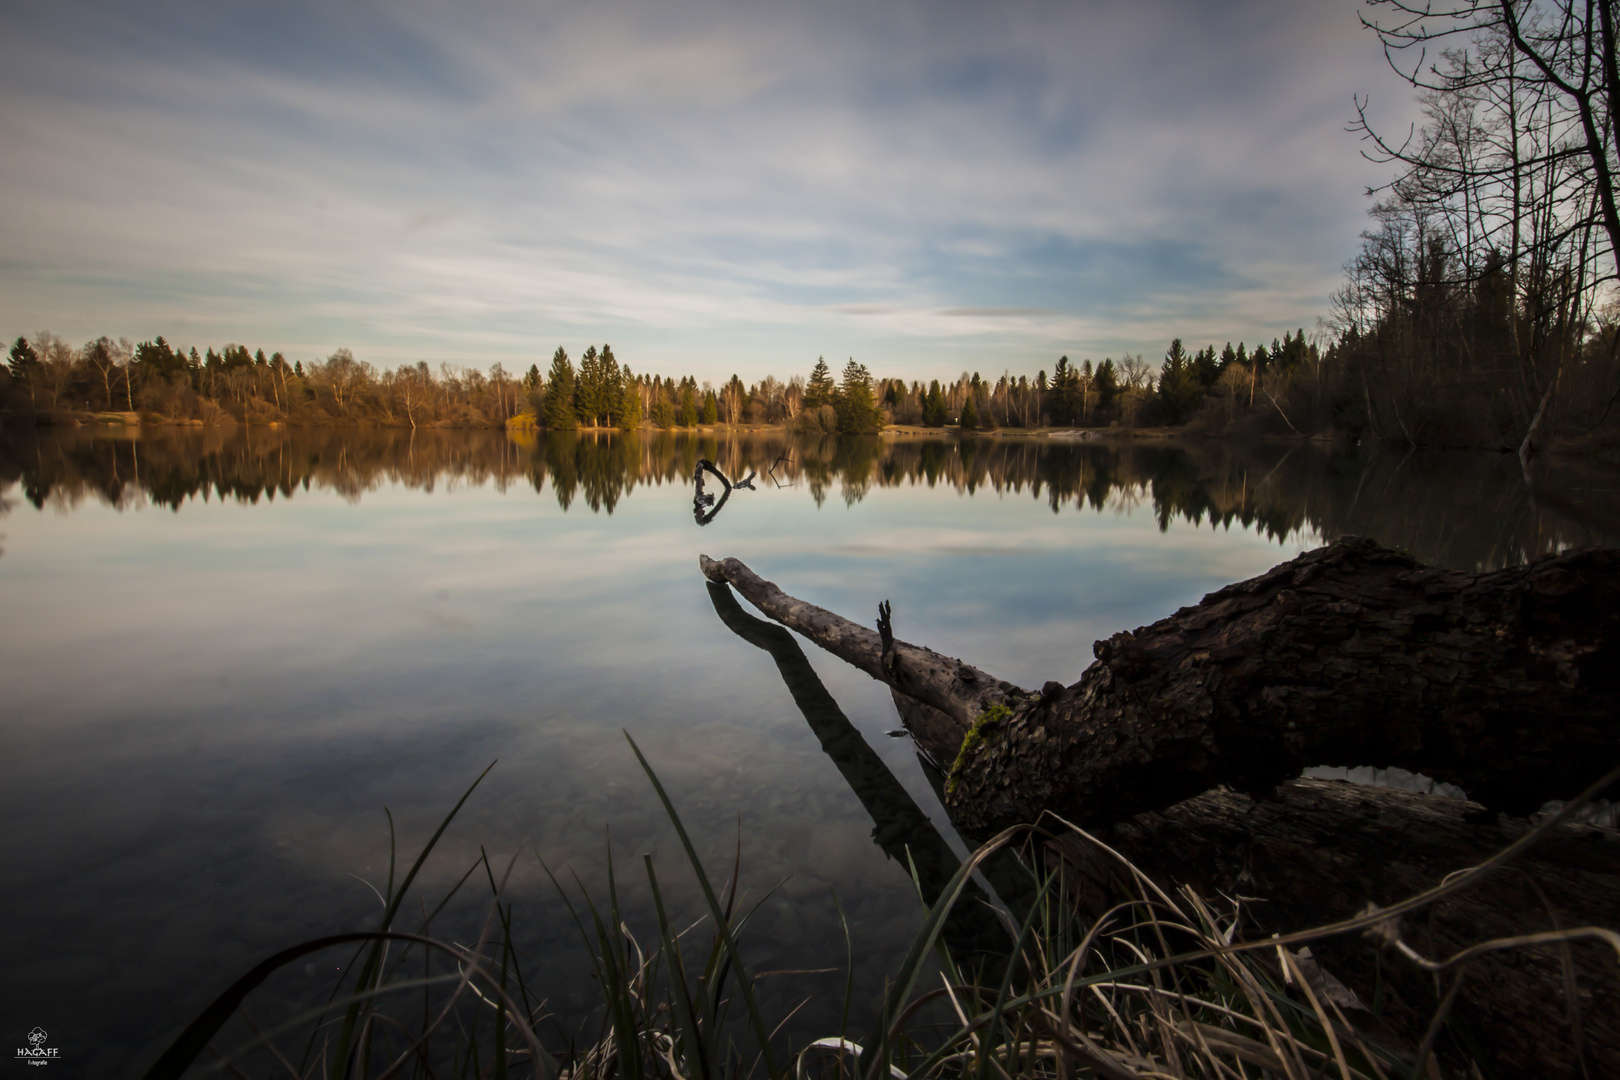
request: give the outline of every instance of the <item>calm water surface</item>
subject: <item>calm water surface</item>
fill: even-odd
[[[1617,542],[1615,495],[1598,483],[1569,483],[1529,496],[1513,460],[1440,455],[1368,456],[1309,447],[1140,446],[995,440],[791,442],[776,436],[510,439],[497,433],[279,432],[256,429],[118,436],[66,431],[0,435],[0,683],[3,687],[0,1018],[11,1038],[42,1025],[77,1075],[134,1076],[231,977],[294,940],[371,924],[388,862],[387,807],[412,854],[479,771],[498,760],[429,863],[422,894],[436,899],[486,850],[500,862],[520,853],[511,879],[531,977],[563,1018],[576,1018],[593,1002],[587,955],[539,860],[601,891],[609,854],[633,878],[650,851],[683,913],[698,907],[671,830],[624,738],[627,731],[648,754],[713,868],[728,865],[740,835],[745,891],[766,899],[752,930],[751,957],[760,970],[841,965],[845,947],[832,894],[847,912],[857,973],[869,987],[901,957],[922,910],[882,808],[900,788],[958,852],[965,850],[944,815],[883,687],[807,645],[808,662],[866,748],[859,791],[822,748],[830,729],[807,723],[771,657],[726,628],[697,570],[697,554],[738,557],[792,593],[864,621],[890,598],[899,633],[1027,686],[1079,677],[1095,639],[1148,622],[1341,533],[1366,534],[1446,566],[1494,567],[1569,545]],[[701,527],[694,521],[690,473],[698,456],[762,476]],[[841,971],[793,982],[819,994],[797,1019],[807,1034],[836,1032]],[[266,988],[271,1003],[324,993],[331,961],[320,960]],[[644,893],[631,889],[629,921],[650,930]]]

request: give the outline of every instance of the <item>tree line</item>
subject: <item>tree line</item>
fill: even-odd
[[[1202,400],[1236,369],[1250,385],[1260,374],[1287,373],[1319,356],[1300,331],[1254,349],[1210,346],[1190,355],[1176,339],[1157,371],[1136,356],[1075,363],[1061,356],[1050,373],[989,380],[974,372],[943,383],[874,377],[864,365],[850,358],[837,379],[821,357],[805,377],[765,377],[749,385],[736,375],[717,387],[689,376],[637,375],[619,361],[610,345],[588,346],[576,366],[566,349],[558,347],[546,372],[534,363],[519,377],[497,362],[486,371],[442,365],[435,371],[423,363],[380,371],[345,348],[307,364],[231,343],[219,350],[177,349],[162,336],[140,343],[102,337],[75,348],[48,332],[14,340],[0,393],[9,414],[45,422],[87,419],[99,413],[138,414],[149,421],[283,423],[303,426],[362,424],[408,427],[492,427],[532,425],[553,430],[671,428],[728,425],[781,426],[808,433],[872,433],[892,424],[984,430],[1059,426],[1178,424],[1193,416]]]
[[[1425,122],[1402,140],[1385,140],[1359,102],[1356,129],[1367,140],[1368,156],[1395,166],[1395,177],[1374,194],[1373,223],[1311,338],[1300,328],[1267,345],[1188,349],[1176,338],[1155,367],[1138,355],[1072,362],[1066,355],[1033,376],[963,374],[953,381],[877,378],[851,358],[837,380],[823,358],[805,376],[745,383],[736,374],[718,387],[688,377],[634,375],[606,345],[587,347],[577,365],[558,347],[545,373],[534,363],[524,375],[420,364],[380,371],[343,349],[309,364],[237,345],[181,352],[160,337],[138,344],[101,337],[77,349],[48,333],[15,340],[0,385],[0,399],[8,413],[48,421],[117,410],[169,421],[424,426],[536,425],[548,429],[783,425],[802,432],[871,432],[889,423],[962,429],[1190,425],[1194,431],[1296,437],[1332,435],[1406,445],[1517,449],[1522,460],[1559,438],[1606,446],[1620,439],[1620,202],[1620,62],[1616,62],[1620,0],[1433,4],[1376,0],[1366,21],[1421,102]]]

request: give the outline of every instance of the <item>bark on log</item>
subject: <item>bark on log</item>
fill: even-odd
[[[956,742],[979,715],[997,705],[1021,704],[1029,693],[961,661],[907,643],[891,640],[886,650],[883,636],[827,610],[784,594],[774,583],[761,579],[737,559],[712,560],[700,555],[700,567],[705,577],[716,584],[729,584],[760,611],[880,681],[886,682],[896,691],[943,712],[961,727]]]
[[[919,743],[951,768],[946,804],[960,827],[973,833],[1036,820],[1047,809],[1084,824],[1108,823],[1175,804],[1221,785],[1261,795],[1312,765],[1400,766],[1458,785],[1490,809],[1525,815],[1549,799],[1570,797],[1620,760],[1620,550],[1576,550],[1524,566],[1480,574],[1434,569],[1370,541],[1349,537],[1224,589],[1160,622],[1095,644],[1096,661],[1068,688],[1050,682],[1036,695],[963,663],[900,641],[885,650],[884,636],[784,594],[736,560],[700,560],[709,581],[730,583],[761,611],[951,721],[917,733]]]

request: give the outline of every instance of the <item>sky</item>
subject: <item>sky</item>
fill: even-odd
[[[777,2],[323,2],[6,0],[0,12],[0,329],[9,338],[48,329],[75,344],[103,334],[205,347],[234,342],[311,360],[342,346],[381,368],[423,361],[517,370],[606,341],[632,370],[713,378],[803,375],[819,356],[910,379],[1049,370],[1054,360],[1142,354],[1155,363],[1173,336],[1190,343],[1268,340],[1323,317],[1366,223],[1366,188],[1389,178],[1345,127],[1361,94],[1383,126],[1404,131],[1415,107],[1350,0],[1123,3]]]

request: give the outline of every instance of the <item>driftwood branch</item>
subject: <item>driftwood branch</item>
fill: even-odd
[[[986,831],[1035,820],[1046,810],[1086,823],[1105,823],[1168,807],[1220,785],[1261,795],[1311,765],[1399,766],[1455,784],[1490,809],[1522,814],[1581,789],[1620,759],[1620,551],[1588,549],[1482,575],[1434,569],[1369,541],[1347,538],[1214,593],[1156,624],[1096,643],[1096,660],[1072,686],[1050,683],[1036,695],[961,662],[894,638],[886,605],[876,632],[785,594],[734,559],[700,561],[708,580],[729,583],[762,612],[890,686],[933,723],[915,727],[906,707],[900,715],[935,760],[952,763],[946,803],[962,828]]]
[[[981,713],[997,705],[1021,704],[1030,693],[961,661],[893,638],[885,608],[880,623],[883,632],[875,632],[827,610],[783,593],[775,584],[760,578],[738,559],[713,560],[700,555],[700,567],[706,579],[717,584],[729,584],[761,612],[904,695],[942,712],[965,731]]]

